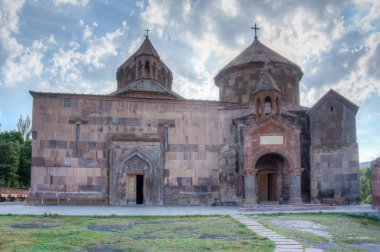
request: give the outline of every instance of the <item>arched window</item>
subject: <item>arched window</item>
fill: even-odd
[[[150,65],[149,61],[146,61],[145,64],[145,75],[150,76]]]
[[[138,63],[138,77],[141,77],[142,73],[142,63],[140,60]]]
[[[152,74],[153,76],[151,77],[156,78],[156,67],[157,69],[156,64],[155,62],[153,63]]]
[[[265,99],[265,111],[268,111],[269,114],[272,110],[272,106],[271,99],[268,95]],[[265,112],[264,113],[265,115]]]

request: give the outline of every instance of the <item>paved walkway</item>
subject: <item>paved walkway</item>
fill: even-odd
[[[287,237],[282,236],[271,230],[266,228],[262,225],[256,221],[250,218],[243,215],[231,215],[231,217],[243,224],[249,229],[261,236],[265,237],[269,239],[274,242],[276,246],[275,251],[276,252],[283,252],[287,251],[298,252],[303,252],[302,245],[299,243],[291,239],[285,238]]]
[[[249,229],[261,236],[265,237],[274,242],[276,246],[274,252],[304,252],[302,245],[298,242],[280,235],[277,233],[265,227],[256,221],[244,215],[231,215],[231,217],[243,224]],[[304,251],[306,252],[323,252],[323,250],[317,249],[309,248]]]
[[[0,203],[0,215],[12,214],[17,215],[37,215],[52,214],[78,216],[107,216],[111,215],[130,216],[144,215],[147,216],[151,215],[170,216],[197,215],[235,215],[240,214],[239,207],[225,206],[127,206],[129,207],[117,206],[35,206],[25,205],[20,202],[12,202],[8,203]],[[370,205],[357,205],[355,206],[339,206],[332,210],[304,211],[283,211],[279,210],[275,211],[263,211],[245,212],[246,214],[275,213],[286,213],[313,212],[363,214],[365,214],[380,217],[380,212],[373,210]]]

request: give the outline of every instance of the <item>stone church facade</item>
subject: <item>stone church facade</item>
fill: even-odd
[[[160,58],[147,35],[140,48],[117,69],[117,90],[109,95],[88,95],[82,94],[30,92],[33,97],[32,144],[32,178],[29,204],[36,204],[179,205],[253,205],[263,203],[283,204],[300,204],[304,202],[344,204],[360,202],[359,166],[355,116],[358,110],[357,106],[333,90],[328,91],[311,109],[299,105],[299,83],[303,74],[301,68],[260,42],[256,37],[251,45],[221,70],[214,79],[219,89],[220,101],[188,100],[172,91],[173,74]]]

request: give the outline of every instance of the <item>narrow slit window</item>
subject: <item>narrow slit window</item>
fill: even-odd
[[[76,125],[76,149],[80,149],[80,125],[78,122]]]
[[[165,150],[168,150],[168,127],[165,127]]]

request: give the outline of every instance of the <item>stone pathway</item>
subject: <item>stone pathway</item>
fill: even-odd
[[[267,238],[274,242],[276,246],[274,252],[302,252],[304,251],[301,244],[296,241],[292,240],[280,235],[277,233],[265,227],[256,221],[250,218],[243,215],[229,215],[233,218],[246,226],[246,227],[259,235]],[[305,252],[323,252],[323,250],[310,248],[306,248]]]

